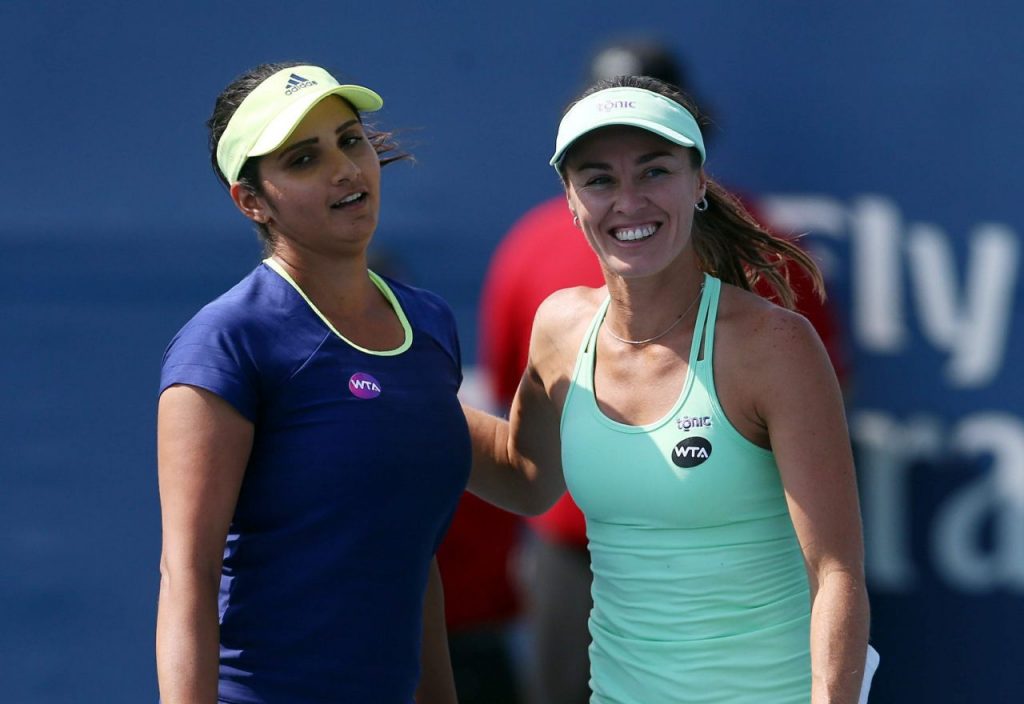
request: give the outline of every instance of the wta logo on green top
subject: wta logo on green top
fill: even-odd
[[[383,392],[380,383],[370,374],[361,372],[357,372],[350,377],[348,384],[349,389],[352,394],[358,398],[366,400],[376,398]]]
[[[289,96],[307,87],[318,85],[316,81],[305,78],[295,73],[290,74],[290,75],[286,85],[285,95]]]
[[[682,468],[693,468],[705,462],[712,454],[712,445],[707,439],[699,436],[693,436],[680,441],[672,450],[671,458],[674,464]]]

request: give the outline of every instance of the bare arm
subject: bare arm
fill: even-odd
[[[800,317],[787,314],[775,318],[766,356],[768,366],[759,376],[767,381],[759,411],[765,423],[781,475],[791,515],[808,570],[812,596],[811,632],[812,704],[840,703],[854,704],[858,701],[867,645],[869,622],[869,608],[864,576],[862,532],[854,468],[840,388],[825,351],[810,325]]]
[[[576,341],[567,344],[565,332],[565,307],[559,300],[566,292],[560,292],[546,300],[538,310],[532,331],[528,364],[515,395],[507,422],[478,410],[464,406],[473,444],[473,465],[468,487],[470,491],[493,504],[514,512],[534,515],[545,512],[566,490],[561,466],[560,415],[567,387],[567,372],[571,369]]]
[[[217,702],[219,639],[217,597],[224,544],[252,444],[253,425],[222,399],[205,390],[182,385],[169,387],[160,398],[158,420],[158,467],[163,537],[156,643],[157,668],[160,694],[163,704]]]
[[[431,563],[427,587],[424,600],[422,641],[421,646],[421,673],[415,699],[418,704],[457,704],[456,692],[450,658],[445,621],[443,587],[436,557]]]
[[[495,505],[519,514],[536,515],[547,510],[566,491],[561,469],[557,416],[543,392],[524,376],[513,404],[510,422],[464,405],[473,445],[473,464],[468,486],[468,490]]]

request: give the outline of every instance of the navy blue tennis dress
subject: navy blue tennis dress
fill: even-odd
[[[175,337],[164,355],[160,390],[179,383],[202,388],[221,396],[255,425],[255,438],[225,546],[220,592],[220,701],[233,704],[365,702],[411,704],[418,679],[422,605],[429,565],[467,481],[471,458],[468,429],[456,395],[461,381],[460,354],[453,314],[437,295],[369,274],[402,322],[406,337],[401,347],[385,352],[365,350],[342,337],[273,260],[267,260],[229,291],[202,309]]]

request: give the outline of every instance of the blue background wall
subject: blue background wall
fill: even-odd
[[[559,188],[546,160],[562,105],[580,88],[588,52],[608,38],[647,33],[669,42],[692,66],[695,91],[718,116],[709,169],[726,182],[763,197],[767,212],[796,230],[810,230],[846,325],[853,364],[849,415],[860,461],[876,644],[884,657],[873,701],[1018,701],[1024,696],[1020,631],[1024,628],[1024,386],[1012,363],[1024,356],[1020,251],[1024,100],[1021,6],[1007,2],[546,2],[542,3],[294,2],[76,3],[10,0],[0,4],[0,205],[0,701],[11,704],[154,701],[153,631],[158,580],[159,524],[153,441],[156,380],[161,352],[169,337],[200,305],[242,276],[260,258],[255,238],[209,171],[203,123],[219,89],[245,68],[266,60],[309,59],[376,88],[387,99],[379,124],[398,129],[419,163],[388,167],[378,247],[397,254],[408,279],[444,294],[458,313],[468,363],[474,362],[478,288],[490,252],[517,214]]]

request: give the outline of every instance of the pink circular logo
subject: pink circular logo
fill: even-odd
[[[380,395],[382,390],[380,384],[372,375],[361,372],[357,372],[350,377],[348,385],[350,392],[355,396],[361,399],[370,399],[375,398]]]

